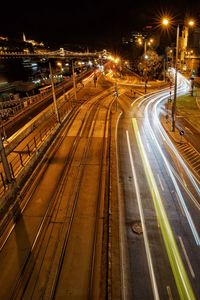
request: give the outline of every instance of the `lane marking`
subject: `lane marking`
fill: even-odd
[[[151,153],[151,149],[149,143],[148,142],[146,143],[149,153]]]
[[[164,188],[160,177],[158,173],[157,172],[157,176],[161,187],[162,191],[164,191]]]
[[[166,287],[169,300],[173,300],[173,298],[170,286],[168,286]]]
[[[182,249],[187,263],[191,274],[193,278],[195,278],[195,274],[194,272],[188,256],[187,253],[187,251],[186,250],[182,239],[181,236],[178,236]]]
[[[182,206],[179,198],[177,192],[175,192],[175,195],[180,209],[183,216],[185,216],[185,214]]]

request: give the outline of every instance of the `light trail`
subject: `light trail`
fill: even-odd
[[[138,99],[143,98],[143,100],[138,103],[138,108],[140,108],[145,101],[146,103],[146,100],[150,97],[154,95],[157,95],[159,92],[160,91],[156,91],[148,93],[147,93],[145,98],[145,95],[142,96],[137,99],[140,100]],[[167,88],[161,89],[160,92],[161,92],[166,91],[170,90],[169,89],[168,86]]]
[[[173,167],[171,165],[171,169],[174,175],[177,179],[184,189],[185,191],[191,199],[199,211],[200,209],[200,205],[199,203],[192,194],[181,178]]]
[[[168,135],[159,120],[157,111],[158,109],[158,104],[166,98],[164,97],[163,96],[160,100],[155,103],[154,102],[153,112],[154,118],[154,122],[158,124],[158,128],[162,137],[166,140],[168,145],[176,156],[183,167],[191,182],[200,197],[200,190],[197,184],[193,174],[191,172],[188,167],[185,163],[178,151],[168,136]]]
[[[158,173],[157,175],[161,188],[163,192],[164,190],[164,188],[160,177]]]
[[[151,103],[150,101],[147,105],[154,103],[153,110],[153,114],[154,124],[158,125],[158,128],[162,137],[167,143],[168,145],[174,153],[183,167],[191,182],[193,186],[197,192],[200,197],[200,190],[197,184],[197,180],[191,172],[174,145],[171,141],[168,135],[162,125],[159,119],[158,114],[158,104],[167,98],[167,96],[165,93],[161,93],[157,98],[158,99],[151,99]],[[179,74],[181,82],[181,84],[180,91],[185,93],[190,87],[189,86],[189,81],[184,78],[181,74]],[[145,111],[146,116],[148,115],[147,108],[145,108],[146,112]]]
[[[168,173],[171,178],[181,205],[186,216],[193,235],[196,243],[199,247],[200,243],[199,235],[193,221],[186,204],[175,177],[174,170],[172,166],[165,156],[160,144],[160,138],[158,140],[151,125],[150,120],[152,119],[158,130],[162,138],[168,145],[184,169],[192,185],[198,194],[200,195],[199,187],[198,186],[196,180],[178,152],[175,146],[174,146],[165,130],[162,126],[159,119],[158,114],[158,104],[166,99],[168,95],[168,91],[166,90],[162,91],[148,95],[142,102],[146,101],[147,103],[144,110],[145,121],[145,127],[152,140],[156,146],[166,166]],[[180,74],[178,74],[178,94],[185,93],[189,88],[189,82]],[[197,200],[193,197],[191,193],[188,193],[188,189],[179,177],[178,180],[181,181],[182,186],[187,193],[190,197],[192,201],[199,210],[199,204]],[[150,105],[153,105],[153,110],[150,109]]]
[[[140,216],[143,232],[145,248],[147,259],[149,270],[151,281],[154,297],[154,299],[160,299],[159,296],[154,270],[152,260],[149,244],[146,228],[145,221],[140,194],[139,186],[138,184],[137,177],[134,165],[133,160],[130,143],[130,140],[129,135],[127,130],[126,129],[126,134],[128,147],[129,155],[131,166],[132,173],[134,181],[135,188],[136,192],[136,196],[139,210]]]
[[[158,221],[160,226],[166,249],[169,259],[176,283],[180,297],[180,299],[184,300],[186,299],[190,300],[195,299],[194,293],[192,289],[191,284],[188,277],[177,246],[171,227],[167,217],[167,215],[160,196],[153,173],[150,166],[141,138],[138,127],[136,119],[132,119],[132,123],[133,127],[136,137],[137,144],[139,149],[149,187],[152,197],[157,216]]]
[[[188,167],[183,160],[176,148],[171,141],[161,123],[158,117],[158,111],[157,113],[158,108],[158,104],[167,98],[167,94],[169,94],[162,91],[161,93],[160,91],[156,98],[151,96],[146,97],[146,101],[148,101],[147,107],[145,109],[145,115],[146,119],[150,120],[149,113],[149,108],[150,104],[154,103],[153,112],[153,116],[154,124],[158,125],[158,129],[164,141],[166,141],[168,145],[174,153],[179,160],[180,163],[183,167],[191,182],[198,194],[199,196],[200,194],[200,190],[197,184],[197,180],[191,172]],[[188,88],[188,83],[189,82],[184,79],[184,85],[182,89],[185,93],[186,88]],[[150,126],[151,128],[150,122],[148,122],[148,127]],[[155,138],[153,137],[153,139],[157,139]]]
[[[200,246],[200,240],[199,235],[197,231],[191,216],[187,207],[184,199],[181,192],[174,175],[171,169],[171,165],[166,158],[161,148],[158,140],[157,140],[153,130],[152,129],[149,119],[148,114],[149,104],[150,106],[151,102],[148,102],[145,108],[145,118],[146,124],[148,127],[148,132],[154,141],[157,148],[160,153],[163,160],[165,164],[169,174],[173,183],[183,209],[188,221],[190,227],[197,245]],[[168,137],[166,134],[165,138],[168,143],[168,139]],[[170,144],[171,142],[171,141],[169,142]],[[154,116],[155,117],[158,115]]]

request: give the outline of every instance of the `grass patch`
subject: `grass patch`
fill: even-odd
[[[195,112],[198,108],[196,102],[196,98],[195,96],[187,95],[182,95],[184,96],[177,97],[176,103],[177,105],[177,109],[185,110],[189,111],[187,110],[195,110]]]

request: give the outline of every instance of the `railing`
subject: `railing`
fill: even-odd
[[[52,89],[50,88],[45,91],[36,95],[20,98],[16,100],[12,100],[0,102],[0,116],[1,120],[7,120],[10,118],[9,117],[17,115],[20,112],[27,108],[28,106],[44,100],[46,98],[51,96],[52,94]],[[55,92],[56,94],[63,90],[64,89],[69,87],[72,83],[71,78],[60,83],[55,86]],[[82,77],[86,75],[89,72],[87,71],[82,74],[77,76],[76,81],[77,79],[77,82],[82,79]]]
[[[32,156],[36,153],[39,148],[46,140],[49,135],[52,131],[55,125],[55,122],[52,122],[52,117],[49,122],[48,127],[45,128],[40,130],[39,133],[35,134],[33,138],[26,144],[26,146],[18,151],[14,151],[12,152],[17,154],[9,161],[9,163],[12,176],[13,179],[17,177],[22,169],[25,167],[30,160]],[[2,194],[6,188],[7,184],[6,182],[6,178],[4,172],[2,172],[4,171],[0,172],[0,194]]]
[[[41,123],[43,127],[33,137],[26,145],[26,146],[19,150],[20,151],[15,150],[11,153],[16,153],[16,155],[11,159],[9,161],[10,168],[13,179],[15,179],[30,160],[36,153],[41,146],[47,139],[49,135],[54,129],[56,125],[56,119],[55,114],[53,109],[50,114],[47,112],[43,114],[43,122]],[[63,120],[67,113],[72,109],[74,105],[80,105],[81,103],[72,103],[73,97],[73,93],[62,96],[62,99],[58,103],[58,108],[61,120]],[[0,173],[0,195],[2,195],[7,188],[7,184],[5,175],[2,169]],[[39,127],[41,125],[38,125],[38,129]]]
[[[38,133],[38,134],[34,136],[32,140],[22,149],[18,152],[14,158],[9,162],[12,175],[13,179],[14,177],[15,179],[25,165],[29,162],[30,158],[35,154],[38,149],[44,142],[49,135],[49,134],[53,129],[52,125],[51,127],[47,128],[46,128]]]
[[[9,162],[10,167],[13,179],[15,179],[23,168],[24,168],[39,148],[46,140],[50,133],[52,132],[56,125],[56,119],[54,109],[48,111],[41,116],[40,119],[41,122],[39,123],[34,122],[34,130],[42,125],[44,129],[40,129],[39,133],[35,134],[33,138],[28,142],[24,148],[19,150],[16,154]],[[65,118],[67,114],[71,111],[74,106],[81,105],[83,101],[74,101],[74,94],[73,90],[65,94],[65,92],[57,103],[61,121]],[[25,98],[22,104],[22,111],[24,108],[24,103],[30,100],[29,104],[34,103],[37,101],[41,101],[50,94],[53,92],[51,90],[44,93],[31,97],[31,100],[29,97]],[[3,169],[1,169],[0,174],[0,197],[4,192],[8,186],[7,184],[5,175]],[[63,90],[66,86],[65,87],[66,82],[65,82],[58,85],[57,87],[56,94]],[[83,78],[86,74],[83,74],[77,78],[77,82]],[[89,71],[86,75],[93,71]],[[17,102],[18,100],[12,100]]]
[[[67,57],[71,58],[80,57],[98,57],[104,55],[105,53],[104,51],[94,52],[88,53],[90,52],[77,52],[67,51],[65,50],[62,52],[59,50],[55,51],[52,51],[37,53],[16,52],[2,51],[0,51],[0,58],[19,57],[59,57]]]

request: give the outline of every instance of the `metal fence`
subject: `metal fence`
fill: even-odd
[[[21,171],[27,164],[33,156],[38,150],[41,146],[46,140],[49,135],[53,130],[56,123],[50,122],[48,127],[41,130],[36,134],[33,137],[26,145],[26,146],[19,150],[20,151],[16,150],[11,153],[13,153],[12,158],[9,162],[11,172],[13,179],[17,177]],[[0,194],[2,194],[6,188],[7,184],[6,179],[4,172],[0,172]]]
[[[41,146],[46,140],[49,135],[55,127],[56,123],[56,119],[55,112],[52,110],[49,114],[49,112],[44,113],[40,120],[43,119],[41,123],[37,125],[35,129],[43,126],[43,129],[41,128],[26,145],[23,149],[17,150],[12,151],[12,157],[9,161],[10,168],[13,179],[15,179],[30,160],[35,154]],[[82,104],[82,101],[74,102],[74,92],[72,91],[65,94],[61,98],[58,102],[58,109],[60,116],[61,122],[67,114],[74,106]],[[24,105],[25,101],[29,104],[41,100],[53,92],[50,90],[32,97],[27,97],[23,99],[23,104],[17,100],[11,100],[16,101],[15,106],[16,110],[19,105],[21,110],[27,105]],[[8,185],[6,181],[6,177],[3,168],[1,168],[0,175],[0,196],[4,193]],[[57,87],[57,92],[63,90],[63,83]]]
[[[37,132],[36,132],[32,139],[26,144],[26,146],[19,150],[12,151],[12,157],[9,161],[10,168],[12,176],[15,179],[37,151],[46,140],[50,133],[52,132],[56,125],[56,117],[53,110],[48,112],[41,117],[43,120],[35,129],[44,126]],[[73,94],[68,95],[64,95],[58,103],[58,109],[60,116],[61,120],[63,120],[67,113],[72,109],[74,105],[72,104]],[[0,173],[0,195],[2,195],[7,187],[6,177],[3,169]]]

